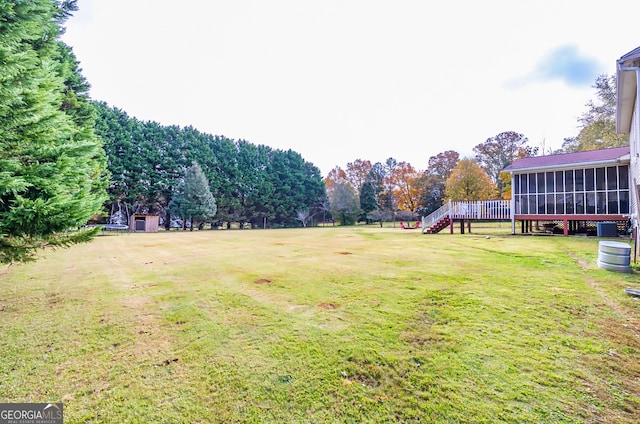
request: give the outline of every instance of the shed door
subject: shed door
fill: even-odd
[[[135,231],[140,231],[144,232],[145,230],[145,225],[146,219],[144,218],[136,218],[135,221]]]

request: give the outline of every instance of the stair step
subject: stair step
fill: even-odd
[[[446,216],[439,221],[435,224],[423,232],[426,234],[432,234],[440,232],[442,229],[446,228],[449,224],[449,218],[450,217]]]

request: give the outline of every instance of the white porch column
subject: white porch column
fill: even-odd
[[[511,191],[510,210],[512,233],[512,235],[515,235],[515,177],[514,173],[511,173]]]

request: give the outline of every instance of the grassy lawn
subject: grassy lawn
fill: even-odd
[[[640,288],[637,271],[627,276],[597,269],[598,241],[591,238],[504,236],[510,225],[488,226],[490,239],[472,227],[473,234],[421,235],[419,230],[369,226],[276,230],[180,232],[100,236],[90,244],[45,253],[38,262],[14,266],[0,273],[0,402],[64,402],[65,422],[166,422],[381,423],[386,422],[511,423],[634,423],[640,420],[640,304],[622,291],[625,287]]]

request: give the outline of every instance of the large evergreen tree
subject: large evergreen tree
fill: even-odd
[[[267,169],[269,176],[269,182],[274,189],[270,200],[274,213],[274,221],[279,224],[286,225],[296,225],[297,211],[309,207],[315,208],[320,200],[324,197],[324,184],[319,169],[312,164],[304,160],[300,154],[291,150],[284,151],[275,149],[271,154],[270,165]]]
[[[250,222],[254,225],[259,226],[265,222],[275,218],[274,210],[275,206],[271,200],[275,189],[274,185],[267,172],[271,154],[271,150],[267,146],[261,145],[255,145],[241,139],[238,143],[238,166],[242,171],[237,178],[237,185],[238,201],[243,212],[239,220],[242,229],[245,222]]]
[[[173,215],[180,216],[183,220],[183,228],[185,228],[186,222],[189,221],[191,230],[200,222],[214,217],[217,210],[216,202],[209,188],[209,183],[200,166],[196,161],[186,171],[184,179],[178,187],[176,192],[169,204],[169,209]]]
[[[379,210],[379,206],[378,201],[376,197],[376,189],[372,180],[372,178],[367,177],[364,182],[361,188],[359,198],[360,203],[360,207],[362,214],[361,219],[369,221],[368,214],[377,210]]]
[[[0,0],[0,262],[6,263],[31,259],[38,248],[48,245],[62,246],[90,239],[95,231],[67,231],[85,223],[94,214],[101,210],[107,181],[104,154],[100,140],[93,132],[94,117],[91,106],[87,104],[88,85],[79,73],[77,62],[70,49],[58,40],[63,20],[75,9],[75,1],[55,2],[51,0],[33,0],[20,2]]]
[[[387,173],[384,165],[380,162],[376,162],[372,167],[368,175],[366,180],[370,183],[373,189],[376,200],[376,205],[377,209],[382,210],[384,209],[385,201],[385,181],[387,177]]]

